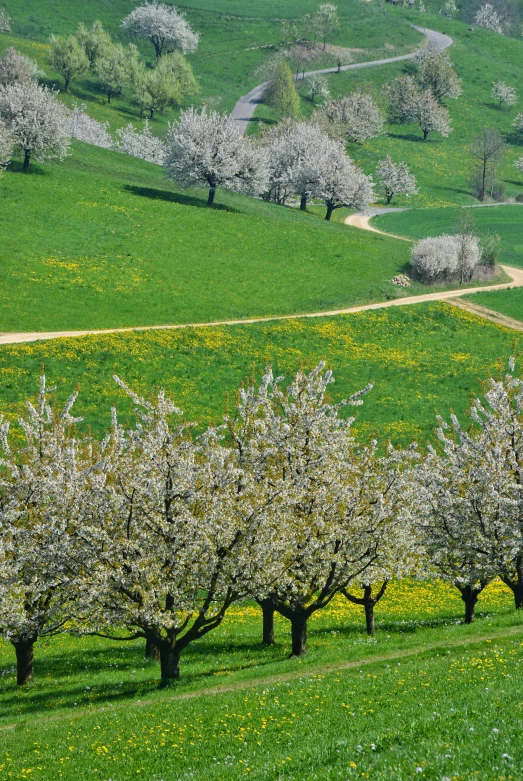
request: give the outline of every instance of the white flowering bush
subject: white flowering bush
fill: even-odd
[[[417,242],[411,250],[411,267],[414,276],[428,284],[457,280],[461,282],[471,280],[481,260],[481,251],[478,238],[470,234],[447,235],[447,233],[437,237],[429,237]]]
[[[167,51],[179,50],[183,53],[194,52],[197,48],[199,40],[198,34],[193,31],[182,13],[172,6],[156,2],[151,2],[137,7],[123,20],[121,27],[129,36],[149,40],[154,46],[157,58]]]
[[[495,32],[501,34],[503,33],[502,23],[500,18],[494,7],[489,3],[485,3],[478,11],[474,19],[476,25]]]
[[[505,106],[509,107],[513,105],[517,102],[517,94],[515,89],[502,81],[494,82],[492,86],[492,95],[501,108]]]
[[[131,123],[125,127],[121,128],[116,131],[116,149],[121,152],[152,163],[163,165],[166,157],[166,148],[163,142],[157,137],[153,135],[150,129],[148,120],[146,119],[142,130],[138,132]]]
[[[371,95],[356,91],[341,99],[328,101],[322,109],[330,121],[341,126],[346,137],[350,140],[360,142],[377,136],[383,133],[384,117]]]
[[[10,161],[12,156],[14,144],[13,139],[6,126],[3,122],[0,121],[0,176],[2,176],[4,170]]]
[[[13,47],[9,47],[0,59],[0,85],[7,86],[13,85],[19,83],[26,83],[37,80],[42,74],[35,61],[19,52]]]
[[[114,143],[108,129],[109,122],[101,123],[90,117],[86,112],[86,107],[84,103],[80,106],[76,105],[71,111],[68,118],[69,131],[71,138],[96,146],[107,149],[113,148]]]

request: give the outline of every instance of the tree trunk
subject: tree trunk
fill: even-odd
[[[24,154],[24,159],[23,168],[26,169],[29,167],[31,154],[31,150],[27,149],[25,149]]]
[[[11,641],[15,649],[17,664],[17,685],[22,686],[34,680],[33,668],[34,652],[34,644],[37,638],[33,637],[27,639],[16,641],[18,642]]]
[[[325,218],[326,221],[330,221],[332,213],[334,210],[334,206],[330,204],[327,204],[327,210]]]
[[[150,119],[152,120],[154,116],[154,112],[155,110],[154,108],[150,108]]]
[[[109,105],[111,102],[111,94],[109,91],[107,94],[107,101]]]
[[[507,578],[502,578],[503,582],[512,590],[514,596],[515,604],[516,609],[523,609],[523,580],[514,580]]]
[[[262,619],[263,623],[262,634],[262,645],[272,645],[275,643],[274,636],[274,615],[275,609],[271,598],[257,600],[262,610]]]
[[[301,656],[306,653],[307,631],[307,617],[304,611],[299,611],[301,612],[294,613],[291,619],[291,627],[292,649],[291,656]]]
[[[305,211],[306,210],[307,202],[307,197],[306,195],[302,195],[301,197],[300,204],[300,209],[301,211]]]
[[[163,643],[160,649],[161,681],[161,686],[163,687],[168,686],[172,681],[180,679],[180,655],[177,649],[173,649],[168,643]]]
[[[145,652],[145,659],[151,659],[156,661],[160,661],[160,649],[151,639],[146,639]]]
[[[393,195],[393,193],[389,193],[391,194],[387,194],[387,204],[388,206],[391,202]]]
[[[366,630],[368,635],[373,635],[375,630],[374,615],[374,610],[375,602],[373,598],[369,600],[365,601],[364,608],[365,612],[366,626]]]
[[[482,180],[480,197],[480,201],[483,202],[485,198],[486,185],[487,169],[487,162],[483,160]]]
[[[153,41],[153,44],[155,48],[155,50],[157,61],[161,56],[162,52],[160,44]]]
[[[475,606],[478,600],[480,590],[475,589],[471,586],[460,587],[461,597],[465,605],[465,623],[469,624],[473,623],[475,616]]]
[[[64,77],[64,92],[68,92],[68,90],[70,82],[70,78]]]
[[[208,206],[212,206],[214,201],[216,189],[215,187],[210,187],[208,197],[207,204]]]
[[[428,136],[429,132],[429,130],[425,129],[423,129],[423,140],[426,140]]]

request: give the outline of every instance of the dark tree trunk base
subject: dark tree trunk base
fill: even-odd
[[[17,664],[17,685],[22,686],[34,681],[33,665],[34,657],[34,645],[37,638],[30,638],[12,643],[15,649]]]
[[[291,623],[291,632],[292,646],[291,657],[298,657],[306,654],[307,648],[307,615],[301,612],[296,614],[290,619]]]
[[[26,169],[28,168],[30,163],[31,151],[26,149],[24,152],[24,159],[23,168]]]
[[[165,687],[178,680],[180,676],[180,655],[178,651],[176,651],[165,644],[160,649],[161,681],[161,687]]]
[[[306,211],[307,203],[307,197],[305,196],[301,196],[300,205],[300,210],[302,211]]]
[[[271,599],[264,599],[260,600],[257,600],[262,610],[262,645],[272,645],[275,643],[274,634],[274,615],[275,609]]]
[[[209,190],[208,198],[207,203],[208,207],[213,205],[215,196],[216,190],[213,186]]]
[[[151,640],[147,639],[145,647],[145,658],[157,661],[161,660],[160,659],[160,648]]]

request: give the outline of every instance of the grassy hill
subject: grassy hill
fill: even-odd
[[[405,291],[388,283],[407,261],[408,249],[404,242],[367,234],[290,209],[248,198],[219,193],[217,208],[207,209],[203,192],[179,192],[166,181],[161,168],[118,153],[76,143],[72,155],[62,164],[32,167],[27,175],[14,165],[0,183],[0,243],[3,260],[0,269],[0,329],[11,331],[79,329],[208,321],[327,310],[405,295]]]
[[[482,128],[496,128],[507,138],[508,150],[500,174],[508,198],[523,192],[523,178],[512,165],[523,153],[523,140],[513,133],[512,122],[516,114],[523,112],[523,94],[519,88],[521,81],[520,69],[523,58],[523,41],[476,28],[471,29],[464,23],[429,14],[415,15],[404,10],[386,7],[395,20],[403,19],[404,25],[414,22],[450,35],[454,42],[448,51],[463,86],[463,93],[459,99],[447,101],[453,130],[447,138],[431,134],[424,143],[420,129],[396,125],[386,125],[384,135],[361,144],[349,143],[348,152],[368,173],[373,173],[378,160],[389,154],[396,161],[405,160],[416,177],[420,191],[415,197],[395,199],[395,204],[423,207],[471,204],[476,202],[471,194],[469,180],[473,164],[465,148]],[[399,76],[413,71],[411,63],[398,63],[379,67],[333,74],[328,77],[332,97],[339,97],[358,89],[371,93],[385,113],[387,105],[382,86]],[[517,89],[519,102],[509,109],[498,109],[491,96],[493,81],[504,81]],[[272,110],[262,104],[255,114],[260,121],[274,121]],[[306,115],[311,113],[313,107],[309,99],[302,99],[302,112]],[[387,56],[394,56],[397,52],[392,48]]]

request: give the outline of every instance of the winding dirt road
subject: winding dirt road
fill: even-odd
[[[267,82],[265,82],[256,86],[248,93],[240,98],[231,112],[231,117],[242,125],[243,133],[247,128],[249,123],[252,119],[256,108],[262,101]],[[412,53],[399,56],[341,66],[340,71],[346,71],[389,64],[412,59],[416,55]],[[423,35],[440,50],[448,48],[453,42],[452,38],[444,34],[415,25],[411,25]],[[334,73],[338,72],[338,68],[334,67],[306,72],[297,76],[297,81],[315,75]]]
[[[0,345],[14,344],[61,338],[70,338],[91,335],[100,336],[117,333],[126,333],[157,330],[176,330],[241,325],[309,318],[321,318],[386,308],[394,306],[402,306],[437,301],[448,301],[452,304],[452,299],[473,293],[509,289],[523,286],[523,270],[506,266],[500,266],[511,279],[510,282],[480,287],[462,288],[454,290],[417,295],[342,309],[316,312],[242,319],[228,320],[198,323],[146,326],[95,330],[19,333],[0,333]]]

